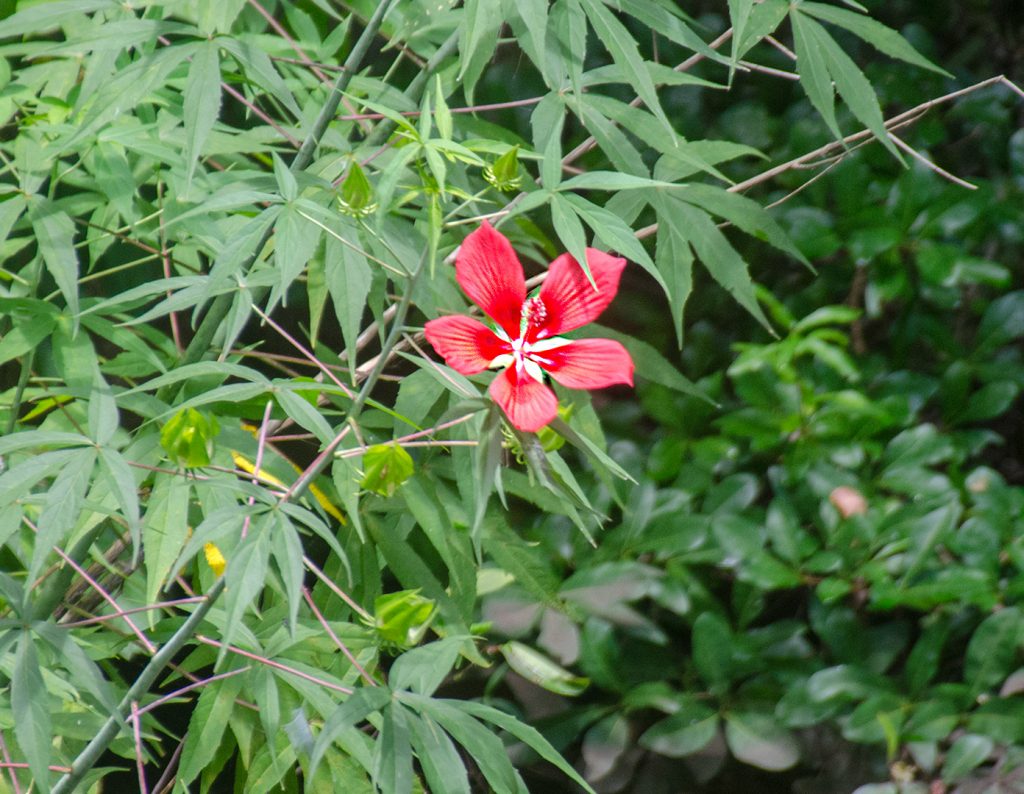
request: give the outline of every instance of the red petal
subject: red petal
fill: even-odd
[[[619,342],[606,339],[588,339],[574,340],[565,346],[534,354],[536,358],[546,360],[541,365],[557,381],[568,388],[581,389],[596,389],[618,384],[633,385],[634,365],[629,353]]]
[[[522,308],[526,295],[523,269],[508,239],[484,221],[479,228],[467,236],[463,242],[456,257],[456,278],[466,295],[506,331],[513,340],[519,336]]]
[[[489,390],[492,397],[504,411],[513,425],[519,429],[528,432],[536,432],[553,420],[557,414],[557,398],[551,389],[524,373],[520,375],[514,366],[510,366],[493,381]]]
[[[543,319],[537,323],[533,338],[543,338],[557,335],[580,327],[595,320],[609,304],[617,293],[621,273],[627,261],[592,248],[587,248],[587,261],[597,289],[592,285],[581,267],[569,253],[563,254],[554,260],[538,295],[544,305]]]
[[[511,352],[511,346],[502,340],[489,328],[479,321],[466,316],[457,315],[438,318],[427,322],[425,326],[425,335],[428,341],[453,369],[465,375],[471,375],[485,370],[493,359],[500,355]]]

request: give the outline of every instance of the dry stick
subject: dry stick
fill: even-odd
[[[827,157],[838,151],[843,151],[839,158],[845,157],[845,151],[849,144],[867,140],[872,137],[872,131],[865,129],[833,142],[767,170],[755,176],[727,188],[727,192],[740,193],[788,171],[805,167],[816,160]],[[916,120],[933,108],[995,84],[1005,85],[1024,99],[1024,91],[1003,75],[999,75],[922,103],[887,120],[884,127],[888,130],[894,129]],[[636,232],[637,239],[643,239],[657,232],[659,224],[655,223]]]
[[[164,695],[138,710],[137,715],[141,716],[189,692],[219,680],[223,680],[249,671],[251,666],[240,668],[211,676],[207,678],[197,680],[192,683]],[[132,719],[137,721],[137,716],[133,714]]]
[[[899,148],[903,150],[923,164],[928,168],[944,178],[960,186],[970,190],[978,190],[977,186],[958,177],[942,168],[926,157],[892,133],[888,136]]]
[[[154,788],[154,794],[164,794],[169,791],[173,790],[174,783],[173,778],[176,772],[185,741],[183,737],[178,743],[168,763],[156,784]]]

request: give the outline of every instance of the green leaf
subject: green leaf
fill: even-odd
[[[636,40],[626,27],[598,0],[581,0],[589,21],[595,32],[618,66],[622,69],[627,82],[636,90],[637,94],[660,121],[671,136],[675,137],[675,132],[660,103],[654,83],[637,46]]]
[[[898,160],[902,161],[902,157],[886,131],[884,118],[873,87],[856,64],[841,48],[821,25],[807,18],[802,18],[801,25],[803,34],[820,53],[826,62],[828,71],[835,83],[835,88],[847,104],[851,111]],[[794,19],[802,17],[798,11],[791,14]]]
[[[504,21],[502,0],[466,0],[460,27],[459,50],[461,66],[457,78],[462,80],[467,100],[472,103],[476,84],[484,68],[493,55],[497,44],[499,31]]]
[[[641,242],[636,237],[632,229],[618,215],[575,194],[567,194],[566,199],[576,212],[593,230],[595,237],[603,246],[620,254],[640,265],[665,289],[660,273]]]
[[[519,777],[510,762],[504,746],[498,737],[490,731],[484,729],[477,720],[467,714],[466,702],[460,701],[427,698],[420,695],[408,694],[402,696],[402,700],[418,711],[431,717],[467,751],[477,764],[495,794],[517,794],[521,791]]]
[[[999,686],[1014,668],[1020,646],[1024,640],[1024,616],[1017,607],[1007,607],[990,615],[977,628],[968,643],[965,660],[964,679],[971,687],[974,692],[979,693]]]
[[[44,791],[49,791],[50,774],[48,767],[52,754],[53,735],[51,725],[48,693],[42,675],[42,670],[30,632],[26,630],[20,632],[10,685],[10,704],[14,725],[14,734],[27,761],[35,782]]]
[[[687,238],[704,266],[716,281],[722,286],[771,333],[771,327],[760,306],[747,265],[706,213],[682,202],[676,202],[675,206],[679,217],[680,227],[687,229]]]
[[[586,272],[588,279],[592,280],[586,256],[586,235],[580,219],[567,197],[557,194],[552,195],[550,204],[552,222],[557,236],[567,250]]]
[[[279,215],[274,225],[274,257],[278,279],[268,301],[268,310],[276,305],[278,300],[287,305],[288,289],[303,272],[316,250],[321,234],[320,227],[310,222],[301,211],[291,205],[287,205]]]
[[[817,26],[814,22],[794,9],[790,13],[797,61],[796,65],[802,87],[814,107],[822,117],[835,138],[840,139],[842,135],[836,119],[834,103],[834,89],[825,54],[818,38],[814,34],[812,26]]]
[[[57,285],[64,299],[73,324],[72,334],[76,334],[78,327],[79,301],[78,289],[79,261],[73,245],[75,230],[72,220],[65,212],[58,210],[52,202],[45,200],[32,201],[28,214],[33,230],[40,256]]]
[[[356,345],[361,329],[372,284],[372,270],[365,256],[350,245],[346,245],[333,234],[327,234],[325,238],[325,268],[326,282],[345,345],[346,359],[353,383],[355,380],[355,368],[357,361]],[[354,226],[343,224],[339,235],[353,242],[359,239]]]
[[[398,487],[413,475],[415,468],[413,460],[407,451],[396,443],[374,445],[367,449],[363,457],[363,478],[361,484],[365,489],[383,496],[392,496]]]
[[[602,190],[611,191],[658,188],[678,188],[682,186],[673,183],[660,181],[616,171],[590,171],[570,178],[560,184],[558,190]]]
[[[196,778],[211,761],[219,748],[230,716],[235,707],[235,700],[241,689],[243,676],[233,676],[210,683],[202,688],[191,717],[181,756],[178,777],[184,785]]]
[[[392,693],[386,686],[358,688],[346,701],[333,711],[324,723],[323,727],[317,737],[309,762],[310,777],[314,773],[328,748],[348,729],[359,723],[372,713],[381,710],[391,699]]]
[[[711,185],[692,184],[675,194],[679,199],[725,219],[746,233],[756,238],[767,242],[809,267],[812,266],[785,232],[759,203],[742,196]]]
[[[63,546],[66,540],[70,538],[78,522],[97,456],[96,448],[87,448],[75,452],[57,476],[44,498],[27,577],[28,581],[35,581],[54,546]]]
[[[990,737],[973,734],[964,734],[956,740],[947,752],[942,770],[942,780],[948,783],[954,783],[964,777],[989,758],[995,746],[993,741]]]
[[[200,42],[194,52],[189,70],[184,92],[183,119],[186,137],[186,186],[190,183],[203,148],[220,113],[221,99],[219,45],[215,40]]]
[[[411,717],[400,703],[392,702],[390,707],[382,711],[383,716],[382,725],[375,747],[373,775],[375,782],[381,791],[397,794],[411,794],[413,787],[412,753],[410,741],[408,724]]]
[[[420,694],[429,696],[433,694],[452,670],[459,656],[461,648],[469,638],[463,637],[448,637],[407,651],[396,659],[390,670],[389,679],[391,687],[395,690],[407,690]]]
[[[535,150],[541,153],[540,173],[543,186],[546,190],[553,190],[560,184],[562,177],[562,154],[561,139],[565,116],[564,104],[559,96],[550,93],[537,106],[531,115],[531,126]]]
[[[303,390],[303,383],[280,383],[274,394],[275,399],[288,416],[303,428],[313,433],[323,446],[330,444],[336,434],[320,412],[303,394],[298,393],[290,387],[294,386],[299,390]]]
[[[590,794],[594,794],[593,790],[581,776],[565,760],[542,734],[531,726],[523,723],[511,715],[485,704],[472,701],[447,701],[461,710],[478,718],[496,725],[527,745],[542,758],[555,766]]]
[[[791,768],[800,761],[800,751],[796,739],[772,717],[764,714],[748,712],[734,712],[726,715],[726,740],[730,750],[738,760],[756,767],[771,771],[781,771]]]
[[[577,676],[566,670],[538,651],[520,642],[512,641],[501,645],[501,653],[511,668],[525,679],[543,688],[562,696],[573,697],[582,694],[589,684],[589,679]]]
[[[800,4],[801,11],[817,18],[845,29],[872,45],[881,52],[892,57],[950,77],[950,73],[934,64],[922,55],[914,48],[896,31],[868,16],[821,3],[806,0]]]
[[[142,534],[145,551],[146,586],[146,602],[155,604],[175,561],[188,540],[188,512],[190,485],[186,477],[170,474],[158,474],[155,479],[144,521]]]
[[[692,651],[694,664],[704,681],[707,682],[712,692],[723,692],[727,687],[731,678],[732,656],[732,633],[730,627],[722,617],[712,612],[705,612],[698,617],[694,624],[692,632]]]
[[[713,740],[718,731],[719,715],[705,704],[687,699],[675,713],[656,723],[640,737],[639,744],[647,749],[662,755],[674,758],[680,758],[699,752]]]
[[[425,714],[421,714],[418,719],[409,719],[410,737],[429,789],[434,794],[472,794],[464,763],[451,739],[432,718]]]

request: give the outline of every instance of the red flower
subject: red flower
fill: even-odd
[[[527,298],[523,270],[508,239],[485,222],[465,239],[456,257],[456,279],[463,290],[494,322],[493,328],[469,316],[449,316],[429,321],[424,328],[428,341],[454,370],[469,376],[490,368],[503,369],[488,389],[493,399],[500,405],[515,428],[534,433],[557,417],[557,397],[543,381],[543,371],[568,388],[594,389],[622,383],[632,385],[634,364],[622,344],[608,339],[566,339],[558,336],[595,320],[614,298],[626,260],[588,247],[587,262],[597,287],[596,291],[577,262],[568,252],[555,259],[536,297]]]

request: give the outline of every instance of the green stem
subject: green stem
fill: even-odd
[[[348,57],[326,102],[290,166],[290,171],[296,175],[311,163],[317,147],[330,122],[335,116],[344,92],[360,66],[387,13],[398,0],[381,0]],[[234,297],[232,293],[225,293],[215,299],[178,363],[181,366],[197,362],[211,346],[213,339],[230,310]],[[242,272],[248,271],[274,233],[269,227],[253,248],[253,252],[241,265]],[[159,390],[156,396],[166,402],[178,386],[170,385]]]
[[[96,763],[117,735],[131,707],[132,702],[141,700],[166,666],[193,635],[225,587],[225,581],[222,576],[214,584],[208,593],[205,601],[201,602],[185,622],[154,656],[126,693],[118,707],[118,713],[110,716],[94,737],[71,764],[71,771],[65,774],[52,789],[52,794],[70,794],[86,774]]]
[[[353,402],[347,414],[346,422],[353,426],[366,403],[404,329],[406,319],[412,300],[412,296],[426,267],[427,254],[424,252],[398,303],[389,332],[382,345],[374,366],[368,374]],[[321,454],[303,473],[288,492],[291,499],[301,496],[316,477],[326,469],[333,459],[332,454]]]

